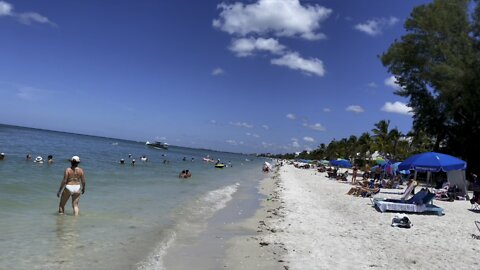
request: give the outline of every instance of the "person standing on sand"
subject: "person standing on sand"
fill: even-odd
[[[356,165],[353,166],[352,179],[352,184],[355,184],[356,183],[357,173],[358,169]]]
[[[73,156],[70,161],[71,161],[71,166],[65,170],[64,176],[59,189],[57,193],[57,197],[61,197],[59,205],[59,214],[64,214],[65,206],[71,195],[72,201],[73,212],[76,217],[79,213],[79,209],[78,205],[81,194],[84,194],[85,190],[85,178],[83,170],[77,165],[80,163],[80,158],[77,156]]]

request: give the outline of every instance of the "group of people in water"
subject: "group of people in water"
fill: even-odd
[[[80,157],[76,155],[69,159],[71,166],[66,169],[58,191],[56,196],[60,199],[58,211],[59,214],[65,214],[65,205],[71,196],[72,200],[73,213],[76,217],[79,213],[79,208],[78,206],[80,198],[80,195],[85,193],[85,189],[86,185],[85,176],[83,170],[78,166],[80,162]],[[43,156],[38,156],[32,161],[39,164],[44,164]],[[53,163],[53,155],[48,155],[47,160],[48,165]],[[32,155],[27,153],[26,158],[27,162],[32,160]],[[5,153],[0,153],[0,160],[4,160],[6,157]]]
[[[33,162],[38,163],[44,163],[44,160],[42,156],[37,156],[33,161]],[[47,159],[47,163],[50,164],[54,163],[53,162],[53,155],[48,155]],[[0,160],[4,160],[6,157],[5,153],[1,152],[3,153],[0,153]],[[26,160],[28,161],[32,160],[32,156],[31,154],[27,154],[26,156]]]
[[[86,181],[83,169],[79,167],[80,161],[80,157],[76,155],[69,159],[71,166],[65,169],[63,178],[58,189],[57,196],[60,200],[58,210],[58,214],[65,214],[65,206],[69,199],[72,198],[72,203],[73,213],[76,217],[79,213],[79,206],[80,196],[85,193]],[[31,154],[26,154],[26,160],[29,161],[33,160],[33,162],[43,164],[44,160],[42,156],[37,156],[34,160]],[[192,177],[191,171],[187,169],[181,171],[178,177],[184,179]],[[132,166],[135,166],[136,161],[130,153],[128,157]],[[53,155],[48,155],[47,161],[48,165],[53,163]],[[148,159],[146,155],[142,155],[139,159],[143,162],[148,162]],[[4,160],[6,157],[5,153],[0,153],[0,160]],[[119,164],[126,164],[125,159],[119,159]],[[166,158],[163,163],[168,164],[169,162]],[[187,161],[185,156],[182,161]],[[195,158],[191,158],[192,163]],[[219,163],[220,159],[216,162]],[[166,156],[165,154],[161,156]]]

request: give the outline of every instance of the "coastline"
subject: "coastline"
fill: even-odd
[[[471,236],[478,233],[474,221],[479,220],[478,213],[470,211],[470,203],[466,201],[447,202],[434,200],[434,204],[445,209],[445,216],[414,214],[408,214],[413,226],[409,229],[391,227],[392,218],[398,213],[381,213],[372,207],[370,199],[345,195],[352,185],[329,180],[325,174],[308,169],[297,169],[289,165],[278,168],[278,172],[263,180],[258,189],[269,199],[264,200],[254,216],[241,223],[242,228],[248,229],[250,234],[231,239],[227,244],[225,268],[230,269],[383,269],[424,269],[428,268],[449,269],[478,269],[480,265],[477,259],[480,251],[480,242]],[[377,196],[395,197],[389,194],[378,194]]]
[[[263,179],[258,186],[258,192],[264,196],[261,202],[260,207],[254,215],[233,226],[246,232],[244,235],[234,237],[227,242],[226,255],[224,265],[225,269],[289,269],[283,258],[286,254],[286,250],[281,242],[277,241],[276,233],[279,231],[274,227],[282,215],[280,212],[282,205],[278,188],[281,182],[279,170],[278,166],[275,170]]]

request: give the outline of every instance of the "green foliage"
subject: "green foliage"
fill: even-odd
[[[381,55],[381,61],[394,76],[401,87],[394,93],[408,99],[408,104],[413,110],[413,130],[405,136],[395,128],[389,129],[390,121],[382,120],[375,124],[371,135],[366,132],[358,138],[354,136],[333,141],[321,150],[301,154],[305,158],[313,157],[325,159],[346,158],[351,160],[358,159],[364,160],[376,150],[393,160],[401,160],[413,154],[428,151],[438,151],[454,155],[467,161],[469,169],[478,172],[480,165],[480,83],[480,0],[434,0],[430,3],[415,7],[404,25],[406,34],[393,42],[386,52]]]
[[[405,23],[406,34],[394,42],[381,58],[382,62],[395,77],[402,88],[395,93],[409,99],[409,106],[413,108],[414,116],[413,127],[416,141],[418,142],[417,136],[425,134],[429,137],[434,138],[433,150],[447,152],[467,160],[470,168],[479,169],[479,162],[480,144],[476,142],[480,134],[480,111],[478,105],[480,101],[480,8],[477,1],[459,0],[436,0],[431,3],[419,6],[414,9]],[[474,4],[474,13],[470,14],[469,4]]]

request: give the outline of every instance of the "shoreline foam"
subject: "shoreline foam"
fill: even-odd
[[[283,258],[285,254],[285,249],[281,242],[276,241],[275,233],[277,233],[277,229],[273,229],[273,225],[280,216],[279,212],[282,207],[278,190],[280,181],[280,176],[277,170],[263,179],[258,186],[258,191],[265,197],[262,201],[260,207],[253,216],[234,226],[248,232],[244,235],[235,237],[228,241],[224,266],[227,269],[284,269],[285,264]]]

